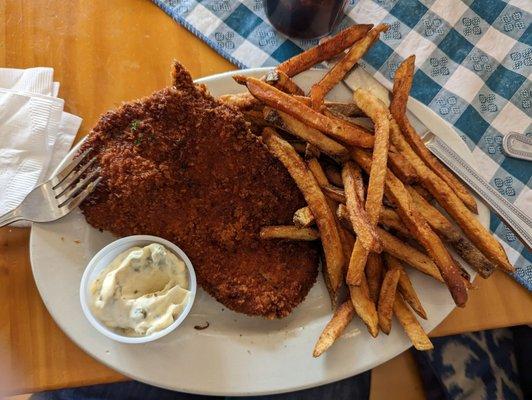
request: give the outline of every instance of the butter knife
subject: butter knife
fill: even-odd
[[[532,219],[502,196],[497,190],[478,174],[473,167],[466,162],[449,146],[437,136],[440,126],[450,125],[421,103],[414,99],[409,99],[408,110],[415,118],[411,118],[412,124],[418,133],[423,132],[421,136],[427,148],[464,182],[506,225],[520,240],[532,252]],[[352,92],[361,85],[355,83],[360,80],[353,77],[353,72],[341,82]],[[438,118],[443,124],[433,124],[434,118]],[[382,93],[383,87],[379,84],[380,88],[374,88]],[[428,129],[429,124],[433,129]]]

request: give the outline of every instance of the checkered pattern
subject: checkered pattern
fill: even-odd
[[[402,60],[411,54],[416,54],[416,68],[412,96],[427,105],[454,126],[472,151],[479,165],[480,173],[510,201],[532,216],[532,165],[524,161],[505,157],[501,148],[502,137],[511,131],[532,135],[531,115],[532,111],[532,2],[527,0],[382,0],[349,0],[346,15],[338,29],[357,23],[388,23],[391,27],[365,56],[362,66],[389,88],[396,69]],[[225,0],[154,0],[161,8],[229,60],[241,68],[272,66],[316,44],[318,40],[292,40],[275,31],[265,16],[262,0],[229,1]],[[526,250],[509,229],[492,214],[490,228],[500,239],[517,271],[514,278],[532,291],[532,253]]]

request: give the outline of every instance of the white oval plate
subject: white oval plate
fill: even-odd
[[[322,357],[314,359],[311,353],[316,340],[330,317],[330,307],[327,293],[321,277],[300,306],[288,318],[272,321],[242,315],[230,311],[199,288],[194,306],[185,322],[172,333],[154,342],[135,346],[115,342],[98,333],[85,318],[80,307],[78,289],[85,266],[98,251],[115,238],[107,232],[100,232],[87,224],[81,212],[77,210],[57,222],[33,225],[30,242],[30,251],[33,273],[39,291],[48,310],[61,329],[82,349],[103,363],[125,375],[146,383],[178,391],[215,395],[257,395],[293,391],[324,384],[352,376],[383,363],[407,349],[411,344],[396,320],[389,336],[381,334],[375,339],[371,338],[359,320],[349,326],[347,333]],[[421,323],[428,332],[437,326],[455,307],[446,287],[414,271],[409,271],[417,291],[430,319]],[[231,79],[232,74],[263,76],[265,68],[226,73],[201,79],[196,82],[205,83],[213,95],[242,92],[243,88]],[[474,159],[464,143],[454,131],[447,127],[439,135],[468,162],[475,166]],[[356,72],[361,86],[371,89],[385,98],[388,93],[379,83],[359,68]],[[299,75],[296,80],[305,91],[323,75],[322,71],[312,70]],[[338,101],[351,99],[351,93],[340,85],[328,97]],[[489,211],[479,202],[480,220],[486,227],[489,221]],[[194,325],[204,325],[207,320],[211,326],[204,330],[195,330]],[[427,108],[433,117],[433,125],[441,125],[442,121]],[[65,160],[75,152],[75,147]]]

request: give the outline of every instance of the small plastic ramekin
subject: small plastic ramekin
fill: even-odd
[[[94,328],[107,337],[114,340],[122,343],[135,344],[147,343],[158,339],[168,334],[177,328],[183,321],[191,310],[195,298],[197,287],[196,276],[192,263],[184,252],[176,245],[166,240],[159,237],[147,235],[136,235],[122,238],[115,241],[109,244],[99,251],[91,260],[88,264],[82,276],[80,287],[80,299],[82,309],[86,317]],[[143,247],[152,243],[158,243],[164,246],[178,257],[184,261],[188,272],[190,296],[188,302],[180,314],[171,325],[161,330],[145,336],[132,337],[119,334],[99,321],[93,314],[89,305],[90,299],[90,287],[92,283],[98,276],[101,271],[106,267],[120,254],[128,249],[136,246]]]

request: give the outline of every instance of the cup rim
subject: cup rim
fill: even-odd
[[[156,236],[148,235],[131,235],[115,240],[104,247],[94,255],[87,265],[82,276],[80,284],[80,301],[83,313],[93,327],[102,334],[107,337],[118,342],[130,344],[134,344],[147,343],[158,339],[165,336],[176,329],[184,320],[189,313],[194,302],[197,289],[197,282],[194,268],[190,260],[184,251],[179,247],[173,243],[167,240]],[[179,316],[167,327],[161,330],[146,336],[136,336],[132,337],[119,334],[99,321],[93,314],[89,304],[88,290],[91,282],[88,282],[90,277],[95,270],[100,271],[108,265],[102,265],[102,259],[113,252],[114,258],[124,251],[133,246],[146,245],[151,243],[158,243],[163,245],[177,256],[184,262],[188,272],[189,278],[189,300]]]

